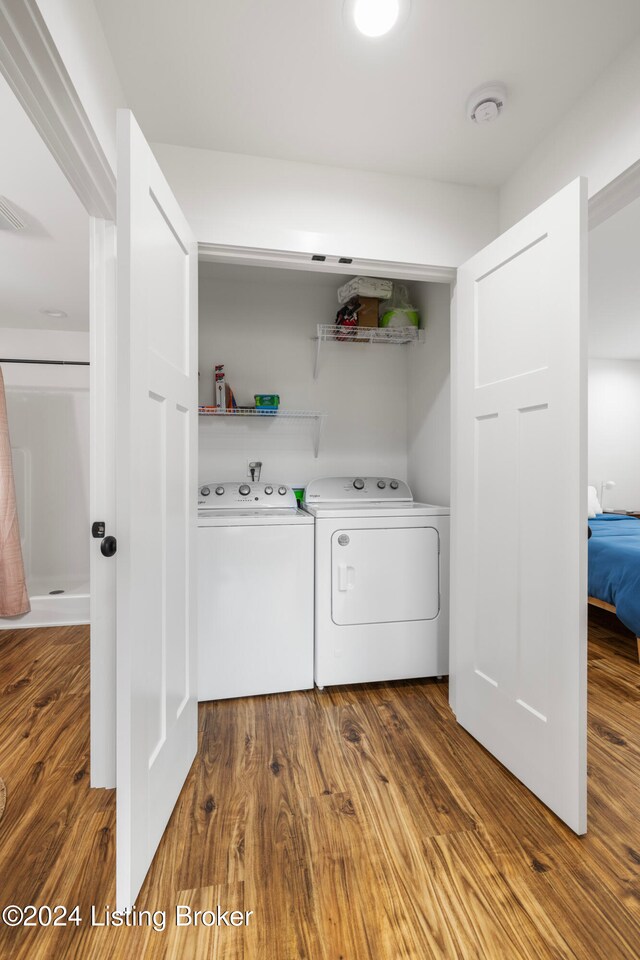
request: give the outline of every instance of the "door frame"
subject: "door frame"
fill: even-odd
[[[601,224],[640,197],[640,158],[637,161],[588,199],[588,230],[590,231]]]
[[[90,438],[90,495],[91,523],[99,519],[105,523],[107,535],[116,530],[116,498],[115,481],[116,459],[116,286],[116,228],[115,223],[93,216],[90,220]],[[114,603],[105,603],[105,597],[116,597],[116,560],[103,557],[99,549],[100,539],[91,540],[90,559],[90,779],[91,787],[116,788],[116,607]]]
[[[198,262],[212,262],[239,265],[351,275],[377,276],[388,272],[394,279],[451,284],[455,282],[456,267],[396,261],[349,258],[329,253],[313,254],[296,251],[289,251],[267,248],[258,248],[206,242],[199,242],[198,247]],[[322,255],[322,260],[313,258]]]
[[[90,216],[115,221],[116,199],[116,176],[106,156],[35,0],[0,0],[0,70]]]

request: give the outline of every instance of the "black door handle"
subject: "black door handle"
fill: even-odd
[[[115,537],[111,536],[107,536],[102,541],[100,546],[101,552],[105,557],[110,557],[114,556],[117,550],[117,541]]]

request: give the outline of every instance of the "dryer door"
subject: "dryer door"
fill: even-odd
[[[332,537],[332,620],[338,625],[378,623],[435,619],[439,612],[439,536],[435,527],[344,529],[335,531]]]

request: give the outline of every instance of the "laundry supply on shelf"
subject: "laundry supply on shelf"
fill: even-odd
[[[214,406],[220,410],[232,410],[237,408],[235,396],[226,379],[224,368],[224,364],[216,364],[214,368]]]
[[[280,397],[276,394],[256,394],[254,397],[256,411],[268,415],[274,415],[278,410],[280,402]]]
[[[344,336],[341,334],[336,337],[337,340],[347,340],[352,338],[358,323],[358,313],[361,308],[360,300],[356,297],[353,297],[339,309],[336,315],[335,324],[345,330]]]
[[[392,296],[393,286],[392,281],[385,279],[370,277],[354,277],[338,289],[338,302],[345,305],[353,296],[386,300]]]
[[[224,364],[216,364],[214,368],[214,406],[221,408],[226,408],[225,397],[225,379]]]
[[[391,297],[380,305],[380,318],[379,323],[380,327],[407,327],[411,326],[420,327],[420,314],[411,304],[407,288],[401,284],[394,284]]]

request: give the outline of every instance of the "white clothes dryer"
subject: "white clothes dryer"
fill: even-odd
[[[319,686],[438,676],[448,674],[449,594],[449,507],[414,502],[407,483],[388,477],[341,477],[312,480],[306,488],[303,507],[315,520],[315,684]]]
[[[281,483],[211,482],[200,487],[198,497],[198,700],[202,701],[313,688],[313,603],[314,535],[313,519],[299,508],[292,488]]]

